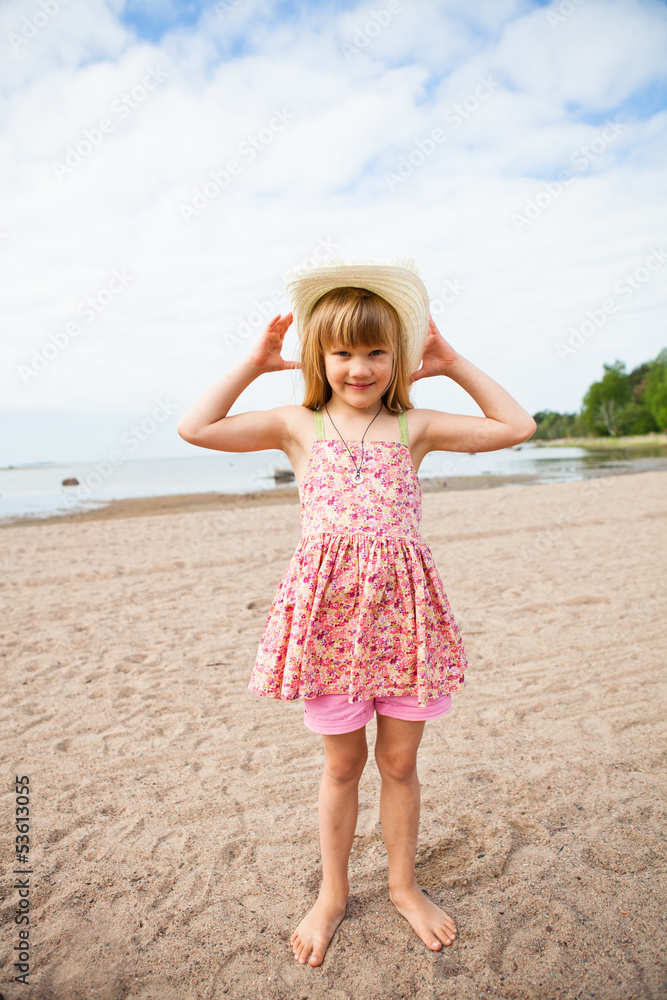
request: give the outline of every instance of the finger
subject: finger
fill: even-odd
[[[290,313],[285,315],[284,317],[279,313],[267,322],[268,327],[278,330],[284,325],[286,330],[292,321],[292,314]]]
[[[287,316],[282,318],[276,326],[277,329],[284,335],[287,331],[293,320]]]

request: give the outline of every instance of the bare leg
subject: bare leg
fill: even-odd
[[[311,966],[320,965],[335,931],[345,914],[347,898],[349,892],[348,863],[356,826],[358,811],[358,783],[367,759],[366,727],[350,733],[323,737],[325,756],[325,766],[320,788],[318,807],[323,879],[318,899],[313,907],[303,919],[292,936],[291,943],[295,958],[303,965],[308,958]]]
[[[380,805],[381,822],[388,855],[390,899],[397,909],[408,921],[421,939],[431,950],[441,950],[443,944],[450,945],[456,937],[456,927],[451,917],[427,898],[418,886],[415,876],[415,862],[420,812],[420,789],[416,766],[417,752],[425,723],[406,721],[378,715],[375,754],[382,779]]]

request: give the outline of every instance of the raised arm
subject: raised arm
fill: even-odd
[[[435,410],[420,410],[421,433],[426,451],[438,450],[470,453],[498,450],[526,441],[534,434],[537,426],[532,416],[500,385],[452,348],[439,332],[432,318],[429,318],[429,327],[421,369],[414,373],[412,381],[425,377],[442,374],[455,381],[478,403],[485,417],[450,414]]]
[[[271,320],[257,343],[245,358],[221,377],[202,394],[180,419],[177,428],[179,435],[191,444],[220,451],[241,452],[283,448],[288,431],[286,415],[290,407],[280,407],[227,416],[228,411],[247,386],[263,373],[301,367],[298,362],[283,360],[281,356],[282,343],[286,332],[292,321],[292,314],[288,313],[284,318],[278,315]]]

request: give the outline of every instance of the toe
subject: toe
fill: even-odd
[[[322,964],[327,947],[327,942],[321,940],[316,938],[312,945],[312,954],[310,955],[309,964],[312,966],[317,966]]]
[[[439,937],[442,939],[445,937],[451,939],[455,937],[456,933],[456,929],[451,921],[445,921],[437,931]]]
[[[307,952],[305,944],[299,940],[294,947],[294,951],[295,959],[302,963],[305,962],[305,959]]]

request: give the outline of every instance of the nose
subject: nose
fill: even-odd
[[[362,376],[370,375],[371,371],[371,367],[365,359],[361,358],[353,358],[350,365],[350,373],[353,377],[358,378]]]

